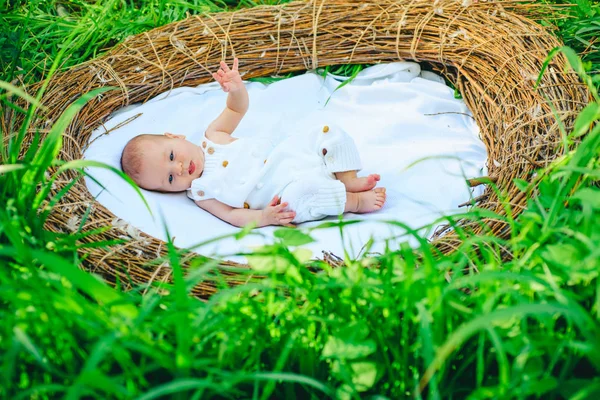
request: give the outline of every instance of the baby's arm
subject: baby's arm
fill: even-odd
[[[236,57],[231,70],[224,61],[220,61],[220,68],[217,72],[212,74],[214,78],[221,86],[222,90],[228,94],[225,110],[210,124],[206,131],[207,135],[213,132],[224,132],[228,134],[232,133],[238,125],[247,111],[249,103],[248,93],[241,79],[238,69],[238,60]]]
[[[276,195],[272,200],[269,206],[262,210],[256,210],[236,208],[231,207],[217,200],[213,199],[200,201],[196,201],[197,205],[222,220],[237,227],[242,227],[254,221],[257,227],[261,227],[271,225],[289,225],[295,217],[295,212],[285,210],[287,203],[277,204],[279,200]]]

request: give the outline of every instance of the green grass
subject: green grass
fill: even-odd
[[[61,67],[65,68],[89,60],[128,37],[187,17],[188,12],[190,15],[229,10],[256,5],[285,3],[286,1],[266,1],[186,0],[174,0],[167,2],[160,0],[128,0],[88,1],[84,0],[64,1],[35,0],[31,1],[0,1],[0,24],[6,27],[0,32],[0,58],[4,61],[0,67],[0,80],[11,81],[19,76],[26,82],[38,81],[47,74],[50,66],[64,47],[69,47],[61,61]],[[65,42],[68,37],[74,38]]]
[[[65,126],[91,93],[72,106],[44,140],[34,141],[23,158],[18,159],[26,124],[2,133],[0,156],[0,359],[0,398],[143,398],[373,398],[481,399],[492,398],[596,399],[600,397],[600,182],[600,101],[596,96],[581,114],[574,132],[565,132],[565,143],[584,138],[577,148],[537,174],[538,188],[530,193],[527,209],[517,218],[495,216],[511,224],[511,237],[502,240],[488,234],[473,237],[456,228],[466,239],[455,253],[443,256],[410,229],[399,239],[401,251],[388,251],[380,257],[346,261],[343,269],[312,261],[307,269],[303,252],[290,252],[289,247],[313,240],[302,232],[280,230],[280,242],[250,256],[253,269],[269,277],[237,288],[224,287],[206,303],[187,296],[192,285],[217,275],[214,264],[197,259],[185,277],[180,267],[178,253],[170,243],[168,261],[174,270],[175,285],[155,284],[125,293],[111,288],[78,268],[78,239],[90,232],[73,235],[48,232],[44,227],[48,208],[61,196],[47,197],[56,175],[50,167],[82,169],[83,162],[61,163],[55,160]],[[168,10],[157,1],[65,1],[4,2],[0,35],[2,61],[0,80],[34,81],[56,70],[87,60],[126,36],[184,17],[185,12],[216,11],[239,6],[234,2],[172,1]],[[583,63],[566,48],[568,58],[590,87],[597,86],[598,54],[585,50],[597,47],[599,7],[588,9],[584,1],[560,22],[558,34],[582,56]],[[446,222],[462,217],[477,221],[491,215],[488,210],[475,209]],[[406,242],[413,235],[420,245],[412,249]],[[532,191],[524,180],[518,183],[524,191]],[[360,67],[345,67],[348,75]],[[6,97],[1,95],[3,107],[10,105]],[[15,134],[7,145],[4,140],[9,133]]]
[[[592,0],[578,0],[574,1],[554,0],[544,0],[545,3],[556,4],[574,4],[576,6],[563,13],[560,13],[555,19],[542,23],[547,26],[549,22],[558,28],[557,35],[566,45],[576,50],[581,56],[588,70],[592,70],[596,73],[600,72],[600,8],[597,3]]]

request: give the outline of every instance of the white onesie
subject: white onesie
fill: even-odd
[[[201,146],[205,155],[205,162],[203,174],[193,181],[187,193],[190,198],[196,201],[214,199],[235,208],[265,209],[276,194],[289,204],[288,208],[296,212],[294,223],[320,219],[330,215],[341,215],[344,211],[346,200],[346,192],[344,184],[335,178],[334,173],[361,169],[360,157],[353,140],[347,133],[337,126],[321,126],[306,132],[300,132],[290,136],[274,147],[269,140],[257,138],[239,139],[227,145],[216,144],[204,136]]]

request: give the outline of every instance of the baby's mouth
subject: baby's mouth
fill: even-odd
[[[196,167],[193,161],[190,161],[190,164],[188,169],[189,175],[192,175],[195,171]]]

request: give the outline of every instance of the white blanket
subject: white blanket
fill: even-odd
[[[422,71],[417,63],[404,62],[379,65],[365,69],[354,81],[334,92],[341,79],[330,75],[326,78],[310,73],[266,85],[255,82],[246,83],[250,98],[250,108],[233,136],[240,137],[278,135],[288,130],[310,125],[312,114],[325,115],[343,128],[354,138],[362,158],[363,168],[360,175],[375,173],[382,175],[379,185],[387,188],[387,203],[381,211],[365,215],[345,214],[344,220],[360,219],[365,221],[344,227],[343,241],[338,227],[317,229],[310,233],[316,242],[302,246],[311,250],[314,257],[320,257],[323,250],[341,256],[357,257],[370,237],[375,240],[370,252],[383,252],[386,245],[395,250],[402,239],[395,238],[404,230],[382,221],[396,220],[416,228],[432,222],[441,215],[456,212],[459,204],[480,193],[468,188],[464,179],[485,174],[486,149],[478,137],[479,130],[463,101],[454,99],[452,90],[434,73]],[[181,88],[161,94],[146,103],[121,110],[93,134],[84,158],[103,162],[118,168],[121,152],[126,142],[138,134],[171,132],[186,135],[189,140],[198,143],[208,124],[222,111],[227,97],[215,82],[192,88]],[[86,182],[92,195],[118,217],[156,238],[166,239],[165,224],[178,247],[191,247],[214,237],[237,233],[240,229],[223,222],[195,205],[184,193],[168,194],[143,191],[153,213],[152,217],[134,190],[111,171],[89,167],[88,172],[106,187],[106,191],[87,177]],[[200,254],[244,261],[238,254],[251,251],[254,246],[272,243],[274,227],[264,227],[238,240],[232,237],[195,248]],[[142,115],[105,135],[105,131],[138,114]],[[301,228],[315,227],[325,221],[302,223]],[[327,220],[336,222],[339,218],[332,217]]]

